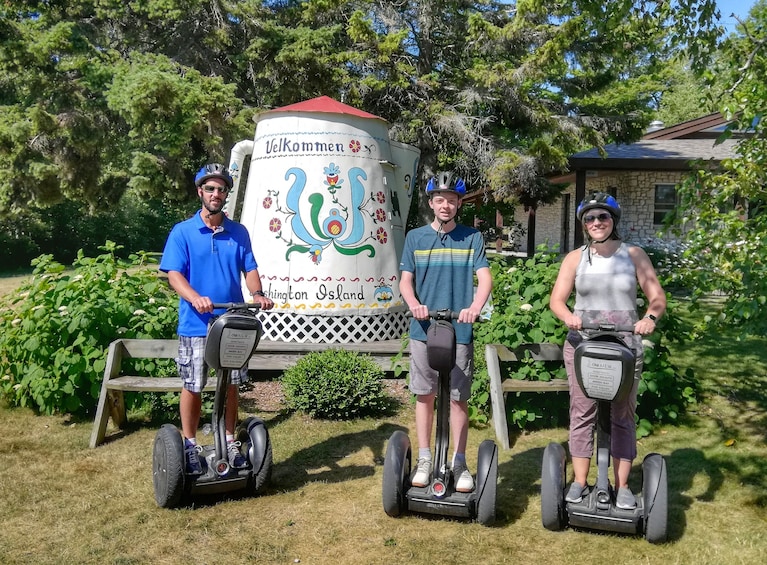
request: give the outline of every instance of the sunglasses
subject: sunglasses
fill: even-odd
[[[223,194],[228,194],[230,190],[227,186],[223,186],[223,187],[215,185],[202,185],[201,188],[204,192],[208,194],[213,194],[216,190]]]
[[[590,224],[597,220],[601,222],[605,222],[612,219],[612,216],[608,213],[602,213],[597,215],[588,215],[583,218],[584,224]]]

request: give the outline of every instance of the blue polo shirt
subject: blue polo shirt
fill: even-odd
[[[159,268],[162,272],[176,271],[182,274],[196,291],[202,296],[208,296],[214,303],[243,301],[241,282],[242,275],[257,268],[248,231],[243,225],[225,217],[222,226],[215,232],[204,224],[199,210],[193,217],[175,225],[168,236]],[[200,314],[183,297],[179,301],[179,315],[178,336],[198,337],[207,335],[207,327],[211,314]]]

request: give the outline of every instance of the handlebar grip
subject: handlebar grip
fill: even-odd
[[[607,331],[622,332],[627,332],[634,333],[634,325],[630,324],[623,324],[601,323],[582,323],[582,329],[595,330]]]
[[[429,310],[428,313],[430,319],[435,320],[458,320],[459,318],[460,312],[453,311],[448,309],[442,310]],[[408,310],[405,314],[408,318],[413,317],[412,312]],[[478,318],[475,323],[479,322],[484,321],[482,318]]]
[[[244,309],[259,310],[261,306],[255,303],[239,302],[228,302],[226,303],[213,303],[212,305],[214,309],[225,309],[229,310],[238,309]]]

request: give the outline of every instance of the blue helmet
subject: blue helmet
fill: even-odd
[[[466,192],[466,186],[464,180],[460,178],[453,179],[453,173],[444,171],[439,173],[428,181],[426,189],[426,194],[430,196],[434,193],[439,192],[452,192],[457,194],[461,197],[465,196]]]
[[[604,192],[595,192],[583,200],[578,206],[576,212],[577,219],[582,222],[583,215],[589,210],[599,208],[608,210],[613,217],[616,224],[621,216],[621,209],[617,200],[611,195]]]
[[[212,163],[204,166],[199,170],[195,176],[195,186],[199,188],[201,186],[208,180],[212,178],[217,178],[223,180],[229,189],[232,189],[233,185],[233,179],[229,173],[228,169],[224,165],[217,163]]]

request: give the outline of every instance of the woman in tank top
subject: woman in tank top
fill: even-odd
[[[633,390],[624,402],[612,403],[612,424],[611,451],[613,458],[614,484],[617,489],[616,504],[619,508],[632,509],[637,503],[627,483],[636,451],[635,417],[637,388],[643,365],[642,335],[651,334],[666,308],[666,297],[649,258],[643,249],[623,242],[617,231],[617,224],[621,216],[620,206],[613,196],[599,191],[586,198],[578,207],[576,214],[583,226],[587,239],[586,245],[569,253],[563,260],[550,299],[550,309],[570,329],[563,351],[570,388],[570,421],[569,442],[574,478],[566,497],[567,502],[580,502],[588,487],[587,479],[593,450],[593,434],[596,412],[596,402],[586,397],[577,382],[574,372],[574,348],[583,340],[582,323],[609,323],[634,326],[634,333],[623,336],[636,353],[636,366]],[[648,304],[645,316],[639,319],[637,313],[637,282],[647,298]],[[575,303],[572,313],[566,303],[575,289]]]

